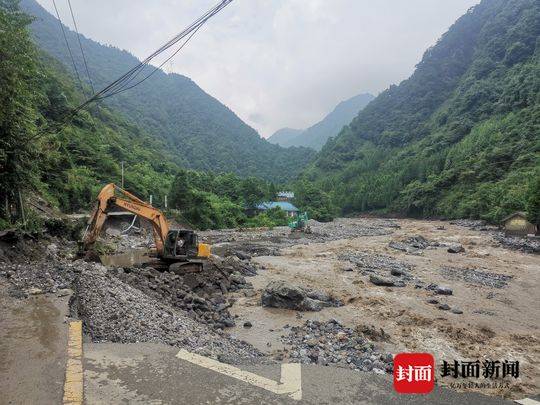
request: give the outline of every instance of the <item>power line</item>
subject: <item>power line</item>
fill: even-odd
[[[96,92],[95,91],[89,71],[86,58],[85,55],[82,45],[81,41],[80,36],[74,15],[74,14],[70,0],[67,0],[69,7],[72,19],[77,36],[77,38],[82,56],[85,68],[88,78],[92,90],[92,94]]]
[[[219,4],[208,11],[196,20],[181,32],[141,62],[124,74],[88,99],[83,103],[66,114],[62,118],[51,125],[50,123],[44,128],[31,138],[34,139],[44,135],[49,128],[54,131],[53,127],[57,127],[55,132],[60,132],[73,118],[76,114],[94,101],[98,101],[134,87],[147,79],[179,52],[202,26],[212,17],[234,0],[222,0]],[[152,72],[135,84],[130,84],[149,63],[152,59],[179,42],[186,37],[187,38],[172,55],[163,62],[158,68],[154,68]],[[67,45],[67,39],[57,9],[56,11]],[[77,72],[73,58],[71,59]],[[79,83],[81,83],[78,73]]]
[[[159,70],[181,50],[189,41],[195,34],[201,26],[198,26],[191,34],[186,40],[172,55],[162,62],[159,66],[154,68],[152,72],[145,77],[134,84],[116,91],[113,93],[106,95],[108,96],[101,97],[97,100],[102,100],[102,99],[110,97],[133,88],[140,84],[152,76],[155,72]]]
[[[165,62],[169,60],[178,53],[201,27],[212,17],[221,11],[225,7],[234,0],[222,0],[221,2],[201,16],[181,32],[159,48],[144,60],[104,88],[75,109],[74,113],[79,111],[94,101],[103,99],[114,95],[134,87],[146,80],[158,70],[163,64],[145,77],[137,82],[133,84],[134,79],[142,72],[152,59],[178,43],[183,39],[187,38],[172,55]]]
[[[72,62],[75,73],[82,91],[84,94],[84,88],[77,68],[76,65],[72,52],[68,42],[67,36],[61,19],[56,4],[55,0],[52,0],[53,5],[57,16],[62,33],[64,38],[69,55]]]

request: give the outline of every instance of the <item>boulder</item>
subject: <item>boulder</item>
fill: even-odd
[[[394,286],[394,281],[390,279],[382,277],[375,275],[370,275],[369,278],[370,282],[378,286]]]
[[[436,287],[435,288],[435,293],[441,295],[451,295],[453,294],[453,290],[451,288],[442,286],[438,286]]]
[[[465,251],[464,247],[461,244],[457,243],[452,243],[454,244],[450,244],[447,249],[447,252],[452,253],[460,253]]]
[[[323,292],[304,288],[299,286],[292,285],[283,281],[273,281],[267,285],[261,296],[261,301],[263,306],[268,307],[283,308],[301,311],[320,311],[323,307],[335,305],[340,305],[327,294]]]
[[[399,277],[407,277],[409,274],[405,271],[402,269],[397,268],[393,268],[392,270],[391,268],[391,275]]]

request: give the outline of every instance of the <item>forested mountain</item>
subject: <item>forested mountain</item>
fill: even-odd
[[[319,122],[310,127],[305,130],[298,130],[286,128],[276,131],[267,141],[286,147],[295,146],[300,146],[309,147],[316,150],[320,150],[330,137],[336,136],[345,125],[349,124],[354,117],[375,97],[368,93],[363,93],[341,102],[336,106],[334,110]]]
[[[31,19],[17,9],[17,1],[7,0],[0,3],[0,24],[2,31],[0,38],[0,122],[0,197],[3,202],[0,212],[0,229],[4,219],[10,220],[12,208],[17,206],[21,200],[30,195],[40,195],[54,205],[66,211],[75,211],[89,206],[104,183],[119,182],[121,177],[120,162],[124,161],[127,167],[125,179],[127,188],[147,199],[151,193],[160,202],[169,189],[177,168],[163,143],[151,137],[106,106],[98,105],[69,119],[72,109],[84,100],[69,74],[59,62],[35,48],[26,29]],[[27,209],[27,222],[31,222],[30,211]]]
[[[496,221],[509,212],[526,207],[527,196],[540,166],[540,3],[536,0],[484,0],[459,19],[423,57],[412,76],[397,86],[392,86],[377,97],[335,138],[327,143],[305,175],[333,194],[334,200],[346,212],[384,209],[411,215],[457,217],[478,217]]]
[[[163,207],[165,194],[169,196],[169,217],[174,217],[182,223],[198,228],[215,228],[245,226],[271,226],[287,224],[286,214],[278,209],[247,218],[244,207],[275,197],[277,189],[275,184],[253,177],[241,178],[232,173],[198,172],[179,168],[163,142],[159,141],[125,119],[121,114],[102,104],[94,105],[89,109],[73,114],[74,108],[84,100],[84,96],[72,76],[61,63],[38,49],[32,41],[28,28],[31,18],[19,10],[17,0],[0,0],[0,7],[0,111],[0,221],[0,229],[21,227],[28,231],[39,232],[44,224],[44,217],[38,213],[44,206],[43,201],[66,212],[89,210],[103,184],[113,182],[121,185],[121,162],[125,163],[125,188],[146,200],[152,195],[155,206]]]
[[[244,176],[254,175],[273,180],[286,180],[292,178],[306,165],[313,155],[311,150],[304,148],[285,149],[269,143],[260,137],[257,132],[242,121],[228,108],[206,93],[187,77],[176,74],[167,74],[160,69],[150,78],[135,88],[107,99],[106,104],[125,115],[129,120],[157,139],[166,143],[173,153],[175,161],[185,167],[201,170],[210,170],[218,172],[231,171]],[[94,86],[99,90],[140,62],[129,53],[110,46],[106,46],[81,36]],[[72,64],[67,51],[58,21],[33,0],[24,0],[19,4],[23,10],[36,17],[31,27],[36,41],[41,48],[60,61],[73,73]],[[68,38],[79,72],[84,72],[84,67],[75,33],[65,27]]]

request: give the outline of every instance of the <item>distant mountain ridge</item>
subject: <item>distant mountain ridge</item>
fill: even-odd
[[[287,128],[282,128],[273,133],[267,140],[272,143],[277,144],[284,147],[288,147],[293,145],[297,137],[301,135],[305,131],[301,129]]]
[[[372,94],[366,93],[362,93],[340,103],[324,118],[319,122],[304,130],[285,128],[276,131],[272,136],[268,138],[268,141],[284,147],[297,146],[309,147],[316,150],[320,150],[330,137],[336,136],[345,125],[349,124],[352,120],[369,102],[375,98]]]
[[[167,74],[159,69],[153,76],[133,89],[109,98],[105,102],[151,135],[167,144],[177,163],[188,168],[221,172],[234,172],[243,176],[252,175],[275,181],[285,181],[294,177],[314,156],[314,152],[306,148],[285,149],[262,139],[256,131],[246,124],[227,107],[198,87],[190,78],[177,74]],[[81,35],[81,39],[94,85],[99,90],[139,63],[138,59],[126,51],[100,44]],[[63,63],[70,72],[74,72],[64,41],[58,20],[33,0],[21,0],[20,7],[27,13],[36,17],[31,26],[35,40],[42,49]],[[85,71],[77,40],[76,33],[64,27],[80,73]]]

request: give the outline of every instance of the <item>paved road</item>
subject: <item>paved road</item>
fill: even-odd
[[[430,394],[423,396],[416,395],[407,396],[394,394],[390,378],[369,373],[361,373],[348,370],[310,365],[302,365],[302,401],[295,401],[285,394],[277,395],[247,383],[185,361],[175,357],[179,350],[167,346],[150,344],[86,344],[84,349],[85,387],[86,404],[110,403],[151,404],[352,404],[458,404],[466,403],[483,404],[511,404],[512,402],[471,393],[458,393],[452,390],[437,388]],[[264,366],[244,366],[240,368],[276,381],[280,381],[280,365],[266,365]]]
[[[0,278],[0,404],[58,404],[62,402],[63,388],[65,373],[67,338],[67,326],[64,322],[65,317],[68,313],[67,297],[60,298],[42,295],[38,295],[23,299],[14,299],[8,295],[9,284]]]

